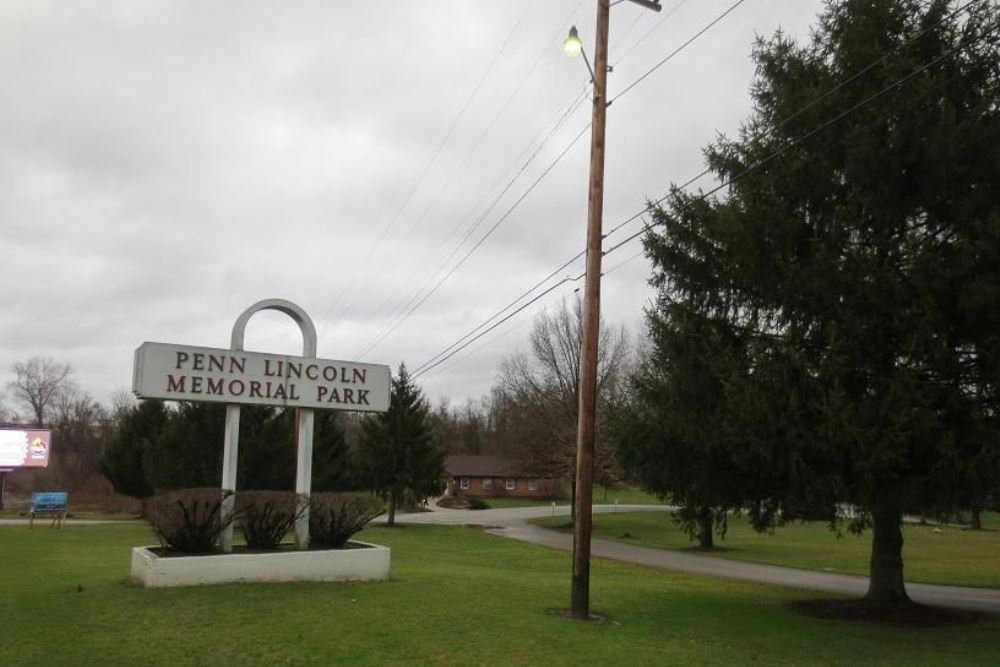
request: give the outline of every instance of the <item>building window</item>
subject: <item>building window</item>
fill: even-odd
[[[460,477],[460,488],[463,490],[468,490],[470,487],[470,481],[468,477]]]
[[[516,480],[512,478],[507,478],[505,481],[505,489],[508,491],[512,491],[516,489]]]
[[[482,486],[483,490],[487,490],[488,491],[492,489],[492,478],[482,478]]]
[[[537,491],[538,489],[538,480],[534,479],[529,479],[528,482],[528,490],[531,491]]]

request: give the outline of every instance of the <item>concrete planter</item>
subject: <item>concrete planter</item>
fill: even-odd
[[[231,582],[334,581],[379,581],[388,579],[390,572],[390,549],[384,546],[360,542],[351,542],[359,548],[341,549],[218,554],[198,556],[160,556],[153,552],[151,547],[135,547],[132,553],[131,578],[147,588],[188,586]]]

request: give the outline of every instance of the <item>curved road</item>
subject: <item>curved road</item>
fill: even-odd
[[[657,568],[757,582],[766,584],[816,590],[855,596],[864,595],[868,585],[868,577],[828,573],[738,561],[677,551],[654,549],[605,540],[595,539],[592,543],[593,556]],[[528,519],[569,514],[569,507],[563,506],[554,510],[550,507],[513,508],[473,511],[436,508],[429,512],[396,515],[399,523],[419,523],[479,525],[492,534],[561,550],[572,551],[572,535],[531,525]],[[1000,613],[1000,590],[994,589],[907,583],[910,598],[919,603],[995,613]],[[594,505],[594,513],[650,511],[670,511],[671,506],[625,505],[618,506]]]
[[[823,591],[860,597],[867,590],[868,577],[829,573],[731,560],[676,551],[655,549],[595,538],[592,543],[592,554],[598,557],[663,569],[756,582],[765,584]],[[479,510],[453,510],[434,507],[428,512],[396,514],[399,523],[462,525],[480,526],[492,534],[565,551],[572,551],[572,536],[562,532],[541,528],[527,523],[530,519],[551,516],[569,516],[569,506],[537,507]],[[994,589],[907,583],[907,589],[914,602],[1000,614],[1000,589]],[[658,505],[594,505],[594,513],[653,511],[671,511],[673,507]],[[80,520],[68,519],[66,525],[78,524],[125,523],[124,521]],[[27,525],[26,519],[0,519],[0,525]],[[385,522],[384,515],[375,522]]]

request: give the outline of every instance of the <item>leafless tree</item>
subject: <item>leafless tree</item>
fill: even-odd
[[[15,362],[11,369],[15,376],[14,380],[8,383],[8,388],[13,398],[29,408],[33,415],[35,424],[44,425],[50,409],[61,395],[76,388],[76,384],[72,376],[72,368],[69,364],[58,362],[48,357],[34,356],[26,362]]]
[[[0,425],[6,424],[14,421],[14,417],[13,412],[9,410],[1,400],[0,401]],[[2,400],[2,395],[0,395],[0,399]]]
[[[505,405],[516,410],[514,419],[508,419],[509,434],[515,442],[513,449],[520,459],[540,474],[573,478],[575,467],[582,310],[578,297],[571,305],[564,302],[553,312],[546,310],[536,316],[529,338],[531,354],[517,353],[503,362],[499,376],[499,396],[493,396],[494,408]],[[623,326],[611,330],[602,320],[600,329],[598,363],[599,418],[603,418],[608,406],[619,398],[624,388],[629,352],[628,335]],[[610,445],[602,438],[598,438],[595,478],[605,484],[616,480],[614,460]]]
[[[117,423],[122,416],[134,409],[137,404],[137,399],[132,393],[124,389],[119,388],[111,392],[110,415],[113,421]]]
[[[114,428],[113,416],[86,392],[72,386],[61,390],[52,404],[50,421],[53,431],[53,455],[46,473],[48,480],[53,486],[73,491],[83,488],[89,480],[100,474],[100,461],[104,451],[104,447]]]

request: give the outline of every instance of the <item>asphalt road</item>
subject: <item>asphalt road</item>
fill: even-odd
[[[592,543],[593,556],[657,568],[804,589],[815,590],[860,597],[867,590],[868,577],[847,575],[744,562],[677,551],[654,549],[605,540],[595,539]],[[473,511],[436,508],[429,512],[396,515],[399,523],[419,523],[479,525],[492,534],[561,550],[572,551],[572,535],[531,525],[529,519],[555,515],[568,515],[569,507],[532,507]],[[907,583],[910,598],[919,603],[995,613],[1000,613],[1000,590],[994,589]],[[665,506],[623,505],[619,506],[594,506],[595,513],[649,511],[666,511],[673,509]]]

